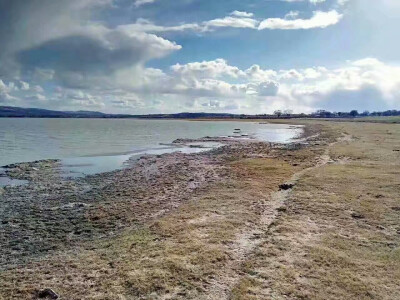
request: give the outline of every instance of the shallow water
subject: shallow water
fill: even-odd
[[[301,128],[278,124],[263,124],[246,122],[228,121],[224,122],[212,121],[152,120],[122,119],[32,119],[2,118],[0,122],[0,166],[22,162],[46,159],[61,159],[66,173],[72,176],[77,176],[110,171],[123,167],[125,162],[132,156],[140,156],[144,154],[159,154],[176,151],[193,152],[204,151],[204,149],[196,148],[179,148],[169,144],[177,138],[200,138],[206,136],[233,136],[236,129],[241,129],[240,134],[247,134],[260,140],[283,143],[289,142],[301,132]]]
[[[0,187],[7,186],[16,186],[23,185],[27,183],[29,182],[25,180],[12,179],[6,176],[5,171],[4,169],[0,168]]]

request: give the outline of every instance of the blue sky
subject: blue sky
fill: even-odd
[[[3,46],[0,50],[0,105],[76,110],[95,110],[117,113],[167,113],[185,111],[248,113],[270,113],[277,109],[309,112],[319,109],[338,111],[355,109],[382,110],[400,108],[400,42],[396,36],[400,23],[400,0],[237,0],[226,1],[192,0],[0,0],[0,41]]]

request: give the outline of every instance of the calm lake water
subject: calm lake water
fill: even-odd
[[[280,142],[288,142],[301,132],[301,128],[294,128],[287,125],[248,123],[250,122],[213,122],[170,120],[101,119],[25,119],[3,118],[0,122],[0,166],[14,163],[56,158],[62,159],[65,166],[70,168],[72,172],[90,174],[112,170],[122,166],[125,161],[133,155],[142,155],[146,153],[158,154],[175,151],[200,151],[196,149],[178,149],[170,145],[166,145],[179,138],[198,138],[206,136],[231,136],[236,128],[240,128],[242,133],[249,134],[263,141]]]

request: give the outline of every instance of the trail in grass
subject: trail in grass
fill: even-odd
[[[289,198],[292,189],[304,174],[315,169],[322,167],[327,164],[337,164],[342,163],[346,160],[332,160],[329,153],[331,147],[338,143],[346,141],[351,141],[352,137],[344,133],[337,141],[328,144],[323,154],[318,157],[314,166],[302,170],[294,174],[288,181],[283,184],[290,188],[278,190],[270,195],[266,195],[262,200],[264,203],[263,212],[258,226],[252,230],[240,233],[230,247],[230,251],[232,259],[226,266],[224,275],[216,278],[212,281],[204,299],[231,299],[231,294],[233,289],[239,282],[243,274],[241,267],[251,253],[253,253],[260,245],[266,241],[270,229],[279,216],[280,212],[285,210],[286,202]]]

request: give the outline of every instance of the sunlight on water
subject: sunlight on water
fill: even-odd
[[[159,154],[176,151],[193,152],[205,150],[197,148],[177,148],[169,144],[177,138],[199,138],[207,136],[233,136],[236,129],[241,129],[240,134],[253,136],[260,140],[285,143],[294,138],[301,132],[301,128],[286,125],[270,124],[262,124],[246,122],[211,122],[171,120],[149,120],[91,119],[0,119],[0,166],[15,163],[46,159],[61,159],[65,169],[73,176],[110,171],[123,167],[125,162],[132,156],[140,156],[144,154]]]

